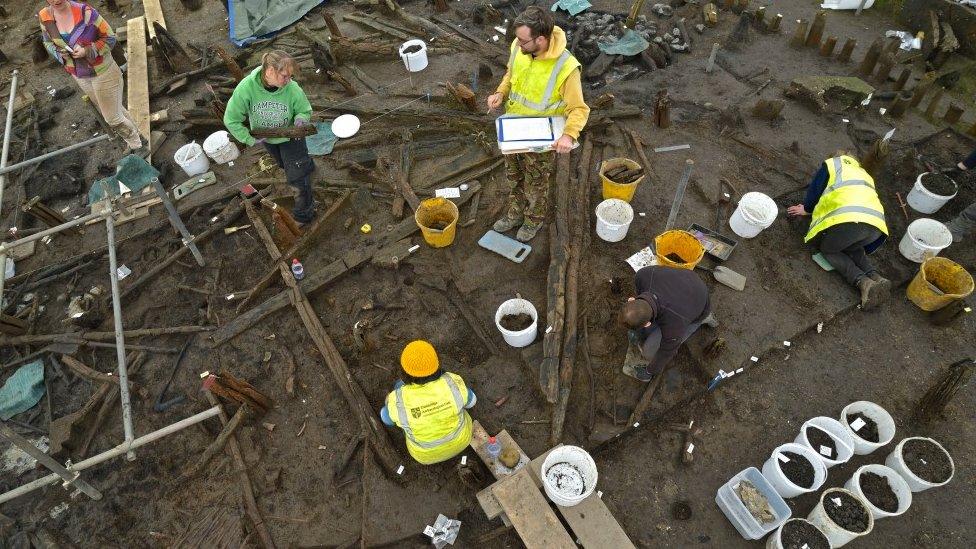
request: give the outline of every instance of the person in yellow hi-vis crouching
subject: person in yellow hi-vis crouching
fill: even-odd
[[[402,352],[400,360],[405,379],[397,382],[394,390],[387,397],[380,415],[386,425],[399,427],[404,431],[407,449],[412,457],[421,464],[432,464],[444,461],[461,453],[468,445],[472,437],[472,419],[467,411],[475,405],[477,399],[474,393],[459,375],[441,370],[435,348],[428,341],[416,340],[408,344]]]

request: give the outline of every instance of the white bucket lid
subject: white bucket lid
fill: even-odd
[[[361,124],[359,118],[351,114],[343,114],[334,120],[331,127],[333,134],[340,138],[346,138],[351,137],[359,131]]]
[[[774,200],[764,193],[756,192],[748,192],[742,196],[739,204],[739,208],[745,218],[749,221],[758,224],[767,226],[773,222],[777,216],[778,208]]]

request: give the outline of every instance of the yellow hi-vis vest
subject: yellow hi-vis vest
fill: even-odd
[[[873,179],[854,158],[845,155],[825,160],[829,176],[826,186],[812,213],[812,220],[804,241],[808,242],[819,233],[828,228],[839,224],[855,222],[868,224],[878,228],[884,235],[888,234],[883,208],[876,191]]]
[[[511,75],[510,83],[511,85],[506,106],[506,114],[528,116],[561,115],[565,113],[565,103],[562,98],[562,86],[571,73],[581,67],[580,63],[568,50],[564,50],[559,57],[551,59],[536,59],[530,54],[522,53],[517,40],[512,43],[508,68]]]
[[[438,379],[421,385],[413,384],[403,385],[387,396],[386,405],[391,420],[404,431],[408,453],[421,464],[433,464],[449,459],[466,449],[472,437],[472,419],[464,408],[469,390],[460,376],[447,372]]]

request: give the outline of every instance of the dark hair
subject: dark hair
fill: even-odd
[[[654,311],[652,307],[646,300],[638,298],[632,301],[629,301],[623,304],[618,315],[618,322],[623,325],[631,329],[638,329],[644,326],[654,318]]]
[[[441,377],[444,373],[442,369],[438,367],[435,372],[427,376],[421,377],[415,377],[405,373],[406,372],[401,372],[403,376],[403,380],[405,384],[417,384],[419,385],[428,383]]]
[[[550,39],[554,26],[554,20],[550,12],[537,6],[531,6],[517,16],[512,25],[513,30],[523,26],[529,27],[533,39],[542,36]]]

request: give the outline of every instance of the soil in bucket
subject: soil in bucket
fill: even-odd
[[[832,492],[823,500],[826,513],[835,524],[851,532],[860,533],[868,529],[870,517],[867,510],[862,503],[852,496],[843,492]]]
[[[568,498],[573,498],[582,495],[586,490],[585,479],[579,468],[572,464],[567,462],[557,462],[550,467],[546,472],[546,477],[549,484],[557,491],[564,496]]]
[[[422,47],[418,44],[414,44],[402,50],[404,54],[410,54],[415,53],[421,51]]]
[[[780,461],[780,468],[784,474],[791,482],[800,487],[807,489],[812,488],[815,480],[815,470],[813,466],[805,456],[792,452],[782,452],[782,456],[786,457],[790,461],[786,462]]]
[[[824,457],[832,460],[837,458],[837,451],[834,439],[826,432],[816,427],[811,426],[806,429],[805,434],[810,445],[814,450]]]
[[[929,173],[921,177],[921,184],[929,191],[934,194],[941,196],[952,196],[957,190],[955,183],[948,177],[942,174]]]
[[[759,522],[764,524],[774,522],[776,518],[768,499],[749,481],[743,480],[734,490],[751,515]]]
[[[517,314],[508,314],[503,316],[499,321],[502,327],[508,331],[517,332],[524,330],[531,326],[533,322],[533,320],[531,316],[525,313],[519,313]]]
[[[886,512],[893,513],[898,510],[899,502],[897,496],[889,484],[888,479],[884,476],[869,472],[865,472],[859,476],[859,482],[861,489],[868,501],[876,507]]]
[[[848,414],[846,417],[848,424],[858,437],[866,441],[874,443],[880,442],[880,435],[878,429],[877,423],[862,413],[858,412],[853,414]],[[855,422],[860,419],[863,423],[859,428],[855,428]]]
[[[948,457],[942,449],[926,440],[914,439],[906,442],[902,449],[903,459],[909,470],[923,480],[935,484],[946,482],[952,475],[952,466]]]
[[[433,221],[428,227],[435,230],[445,230],[450,224],[450,222],[441,221]]]
[[[666,254],[666,258],[675,263],[686,263],[686,262],[682,257],[677,254],[673,252]]]
[[[830,545],[825,535],[816,527],[808,522],[797,520],[792,520],[785,523],[781,532],[780,537],[781,543],[784,549],[830,549]]]

